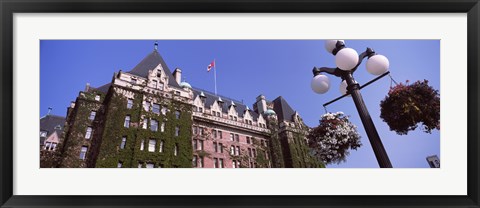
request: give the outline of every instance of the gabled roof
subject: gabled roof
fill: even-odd
[[[108,91],[111,85],[111,83],[107,83],[107,84],[101,86],[97,88],[96,89],[106,94]]]
[[[168,77],[169,81],[168,85],[180,88],[179,84],[176,81],[167,65],[164,60],[158,52],[159,51],[155,50],[148,55],[130,71],[128,73],[146,78],[148,78],[148,72],[153,69],[160,64],[161,64],[162,67],[165,73]]]
[[[232,103],[232,101],[235,105],[235,108],[237,112],[239,117],[244,117],[244,113],[247,108],[247,106],[243,104],[243,103],[230,98],[218,95],[214,95],[214,94],[204,90],[196,88],[191,89],[193,90],[194,98],[198,96],[202,93],[202,91],[205,96],[205,107],[210,107],[216,101],[217,101],[220,97],[223,102],[222,109],[223,113],[228,113],[228,110]],[[253,118],[253,120],[257,120],[259,115],[255,112],[252,110],[250,110],[250,114]]]
[[[43,131],[47,131],[48,133],[47,137],[51,135],[53,132],[57,131],[57,134],[60,136],[63,130],[65,122],[65,117],[54,115],[47,115],[41,118],[40,119],[40,130]],[[62,128],[59,129],[54,128],[58,126]]]
[[[288,121],[292,121],[293,115],[296,113],[282,96],[280,96],[278,97],[272,101],[273,105],[273,110],[276,112],[278,120],[280,121],[284,121],[284,120]]]

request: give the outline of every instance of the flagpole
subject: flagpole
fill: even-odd
[[[214,61],[214,76],[215,90],[215,95],[217,95],[217,90],[216,75],[216,67],[215,58]]]

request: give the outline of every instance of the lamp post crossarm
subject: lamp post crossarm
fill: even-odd
[[[359,89],[363,89],[365,87],[382,78],[390,73],[390,71],[388,71],[383,74],[371,80],[363,85],[360,86]],[[347,93],[336,98],[328,102],[323,104],[324,108],[325,107],[345,97],[351,94],[348,91]]]

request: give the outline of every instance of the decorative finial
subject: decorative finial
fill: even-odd
[[[157,51],[158,47],[158,41],[155,41],[154,46],[154,50]]]

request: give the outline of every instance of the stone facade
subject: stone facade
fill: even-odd
[[[199,89],[193,88],[187,83],[181,81],[182,70],[177,69],[172,73],[159,53],[155,50],[130,71],[114,73],[111,83],[95,88],[88,86],[80,93],[76,100],[68,109],[64,141],[60,148],[62,160],[58,167],[149,168],[241,168],[322,167],[324,166],[308,154],[306,139],[309,129],[303,122],[297,112],[292,110],[282,97],[269,101],[263,96],[259,96],[252,109],[240,102]]]

